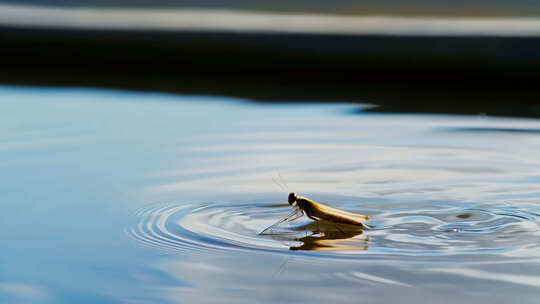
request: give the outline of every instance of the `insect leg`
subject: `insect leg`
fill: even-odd
[[[308,217],[309,218],[315,221],[319,221],[319,219],[309,215],[307,215]]]
[[[317,233],[321,232],[320,231],[319,223],[319,219],[314,217],[308,213],[306,210],[306,214],[308,217],[309,218],[313,220],[317,223]]]
[[[267,231],[280,224],[284,222],[293,216],[297,214],[298,210],[299,209],[295,209],[293,212],[288,215],[277,222],[268,227],[258,234],[262,235],[266,233],[266,231]]]
[[[301,209],[300,208],[301,214],[287,221],[290,222],[294,221],[303,216],[304,216],[304,211]]]
[[[319,219],[315,217],[314,218],[311,208],[312,207],[305,209],[307,217],[313,220],[317,223],[317,233],[320,233],[319,220],[321,219]]]

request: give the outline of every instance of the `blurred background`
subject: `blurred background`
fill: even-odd
[[[503,0],[473,0],[469,1],[461,0],[452,1],[444,0],[383,0],[379,1],[371,0],[354,1],[350,0],[339,0],[331,2],[318,0],[303,0],[287,1],[281,0],[271,1],[261,0],[257,1],[225,0],[198,1],[192,0],[160,0],[156,1],[144,0],[118,0],[114,1],[96,0],[77,0],[73,1],[61,0],[54,1],[34,0],[5,0],[4,3],[17,4],[44,5],[70,7],[102,7],[141,8],[190,8],[235,9],[280,12],[334,13],[360,15],[381,14],[423,16],[429,15],[434,16],[538,16],[540,9],[538,2],[531,0],[519,0],[515,1]]]
[[[380,105],[370,111],[486,114],[536,117],[540,114],[536,97],[537,73],[540,63],[540,3],[531,0],[463,1],[428,0],[338,1],[159,1],[52,1],[24,0],[0,2],[0,54],[4,60],[0,73],[0,83],[118,88],[209,95],[245,97],[260,101],[348,101]]]
[[[0,303],[318,303],[411,303],[479,303],[479,297],[495,304],[537,304],[540,291],[540,102],[538,96],[538,72],[540,68],[540,0],[370,0],[366,1],[274,0],[245,1],[103,0],[0,1]],[[334,207],[371,216],[371,229],[348,234],[317,230],[304,218],[287,226],[283,235],[263,236],[259,233],[292,211],[286,200],[289,190]]]

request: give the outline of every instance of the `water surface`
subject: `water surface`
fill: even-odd
[[[476,303],[482,298],[494,303],[536,303],[540,292],[540,122],[536,120],[466,116],[377,114],[358,111],[369,107],[350,104],[260,104],[238,99],[100,90],[17,87],[0,87],[0,237],[3,246],[0,261],[0,302],[7,303],[251,303],[301,302],[380,303],[399,302]],[[287,193],[275,181],[292,191],[340,209],[371,215],[369,231],[339,230],[329,224],[321,224],[323,233],[313,233],[316,227],[305,218],[283,227],[283,233],[262,236],[258,233],[291,211],[286,201]]]

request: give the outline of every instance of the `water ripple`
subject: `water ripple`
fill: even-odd
[[[237,204],[227,203],[210,205],[198,204],[184,204],[147,207],[136,212],[136,222],[125,230],[131,238],[146,246],[169,252],[228,250],[251,250],[288,253],[296,251],[323,256],[332,256],[336,257],[364,255],[397,256],[447,256],[481,254],[506,254],[523,249],[540,248],[540,243],[536,236],[540,231],[538,217],[527,211],[514,208],[486,208],[481,206],[472,208],[458,208],[454,206],[421,207],[408,211],[399,209],[379,210],[370,209],[373,219],[372,228],[366,231],[352,229],[348,226],[338,227],[333,223],[322,222],[318,225],[304,218],[293,224],[283,225],[275,234],[262,236],[258,233],[290,211],[286,204],[267,205],[263,204]]]

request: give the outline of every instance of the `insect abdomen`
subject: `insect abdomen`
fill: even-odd
[[[354,225],[364,226],[364,223],[358,220],[353,219],[336,215],[325,213],[319,213],[319,214],[315,216],[320,218],[326,220],[334,222],[339,223]]]
[[[305,206],[304,208],[308,214],[317,218],[337,223],[347,224],[361,226],[365,228],[365,224],[361,221],[356,219],[344,216],[339,214],[335,214],[324,211],[323,209],[318,207],[318,203],[312,201],[305,198],[303,204]]]

